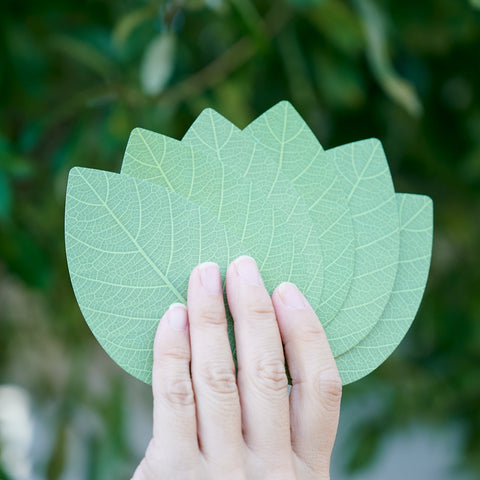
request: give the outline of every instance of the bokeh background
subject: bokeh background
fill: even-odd
[[[410,332],[391,358],[370,376],[344,389],[342,414],[332,470],[332,479],[480,479],[480,0],[279,0],[274,2],[246,0],[110,1],[4,0],[0,17],[0,480],[48,479],[57,480],[128,478],[141,457],[151,434],[151,395],[149,387],[127,375],[107,357],[83,321],[71,289],[64,251],[63,226],[65,186],[69,168],[78,165],[118,172],[130,130],[139,126],[179,138],[204,107],[213,107],[241,128],[281,99],[291,100],[326,148],[373,136],[383,141],[397,192],[425,193],[434,199],[435,229],[432,268],[422,306]]]

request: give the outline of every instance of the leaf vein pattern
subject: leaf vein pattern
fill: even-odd
[[[323,151],[319,149],[315,155],[312,158],[308,165],[297,175],[292,179],[292,183],[294,183],[308,171],[316,160],[321,152]]]
[[[243,230],[241,239],[242,243],[245,239],[245,235],[247,227],[249,217],[251,200],[252,184],[250,184],[249,187],[249,195],[248,200],[247,209],[245,217]]]
[[[282,167],[284,152],[284,143],[286,131],[286,115],[284,118],[284,122],[282,135],[281,148],[279,155],[279,159],[277,169],[276,175],[269,192],[267,195],[267,199],[268,197],[269,199],[277,183],[280,173]]]
[[[135,290],[136,289],[148,290],[152,289],[152,290],[164,288],[167,288],[167,285],[164,284],[160,285],[133,285],[123,284],[115,282],[111,282],[79,274],[75,272],[71,272],[72,275],[79,278],[96,283],[99,283],[103,285],[107,285],[111,286],[116,287]]]
[[[146,140],[141,131],[139,131],[139,135],[145,145],[151,156],[161,173],[165,181],[171,190],[173,191],[174,189],[164,172],[161,163],[151,149],[149,144]],[[164,146],[164,152],[165,150],[166,142],[165,138],[163,138]]]
[[[263,269],[266,262],[270,254],[271,248],[273,243],[273,239],[275,230],[275,216],[273,208],[272,211],[272,226],[270,238],[268,247],[267,252],[264,259],[262,263],[261,270]]]
[[[375,153],[378,148],[378,144],[376,144],[371,153],[361,172],[357,177],[357,181],[353,185],[352,189],[347,198],[348,203],[355,192],[355,191],[358,186],[363,179],[364,174],[374,157]],[[355,165],[353,158],[352,158],[352,164]],[[352,147],[352,157],[353,157],[353,145]]]
[[[162,279],[169,287],[181,302],[185,303],[186,301],[184,298],[164,274],[155,264],[152,260],[146,253],[144,250],[125,227],[108,205],[104,201],[98,194],[94,187],[92,186],[81,172],[78,173],[82,178],[85,183],[89,186],[92,191],[102,203],[104,207],[110,214],[115,221],[124,232],[131,241],[137,247],[138,251],[152,268]],[[107,181],[108,184],[108,178]]]

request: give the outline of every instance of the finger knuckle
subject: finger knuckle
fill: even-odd
[[[164,394],[164,396],[167,402],[172,405],[187,406],[193,405],[195,401],[193,389],[191,381],[188,379],[173,379],[166,383]]]
[[[161,363],[168,363],[172,361],[177,362],[182,362],[190,360],[190,355],[189,350],[183,347],[179,346],[170,346],[161,354],[159,359]]]
[[[261,360],[257,365],[256,376],[258,386],[263,392],[268,394],[285,391],[287,389],[288,381],[286,374],[284,362],[282,359],[267,359],[269,358]]]
[[[209,327],[216,327],[225,325],[225,316],[224,312],[214,308],[209,307],[211,308],[200,311],[198,317],[199,322],[202,326]]]
[[[330,368],[322,371],[317,374],[313,385],[314,392],[324,408],[329,411],[335,411],[339,408],[342,395],[342,382],[338,371],[334,368]]]
[[[306,325],[301,328],[298,333],[302,342],[305,343],[317,345],[325,340],[325,334],[319,322],[318,321],[318,325]]]
[[[179,346],[171,346],[163,351],[157,353],[154,360],[152,373],[154,380],[157,378],[164,377],[167,372],[178,369],[181,364],[187,364],[190,360],[190,353],[188,348],[183,348]]]
[[[262,302],[257,302],[253,304],[247,306],[247,313],[248,317],[256,321],[262,321],[266,319],[270,319],[275,317],[274,309],[272,303],[264,301]]]
[[[225,397],[226,396],[232,396],[237,394],[237,386],[235,372],[232,368],[221,366],[214,366],[216,367],[205,368],[202,377],[202,382],[208,390],[219,396]]]

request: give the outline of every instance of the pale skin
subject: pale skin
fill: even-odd
[[[228,304],[234,320],[238,370],[236,374],[228,337],[219,266],[210,262],[195,267],[190,276],[186,308],[180,304],[173,304],[161,320],[155,337],[153,375],[154,419],[153,436],[143,458],[131,480],[329,480],[329,464],[338,424],[341,395],[341,381],[323,329],[315,313],[300,291],[291,283],[280,283],[270,298],[253,259],[243,255],[229,265],[226,275],[226,287]],[[282,343],[292,381],[292,388],[289,396]]]

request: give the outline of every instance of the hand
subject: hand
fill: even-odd
[[[218,265],[209,262],[197,266],[190,276],[187,301],[189,311],[181,304],[173,304],[161,320],[155,339],[153,373],[154,419],[153,435],[144,458],[134,473],[133,480],[211,480],[328,479],[330,458],[337,430],[341,395],[341,381],[323,329],[314,311],[296,287],[288,282],[278,285],[270,299],[253,258],[242,256],[231,263],[226,273],[226,287],[228,302],[234,321],[238,367],[237,379],[228,338],[221,278]],[[289,397],[282,341],[293,385]]]

